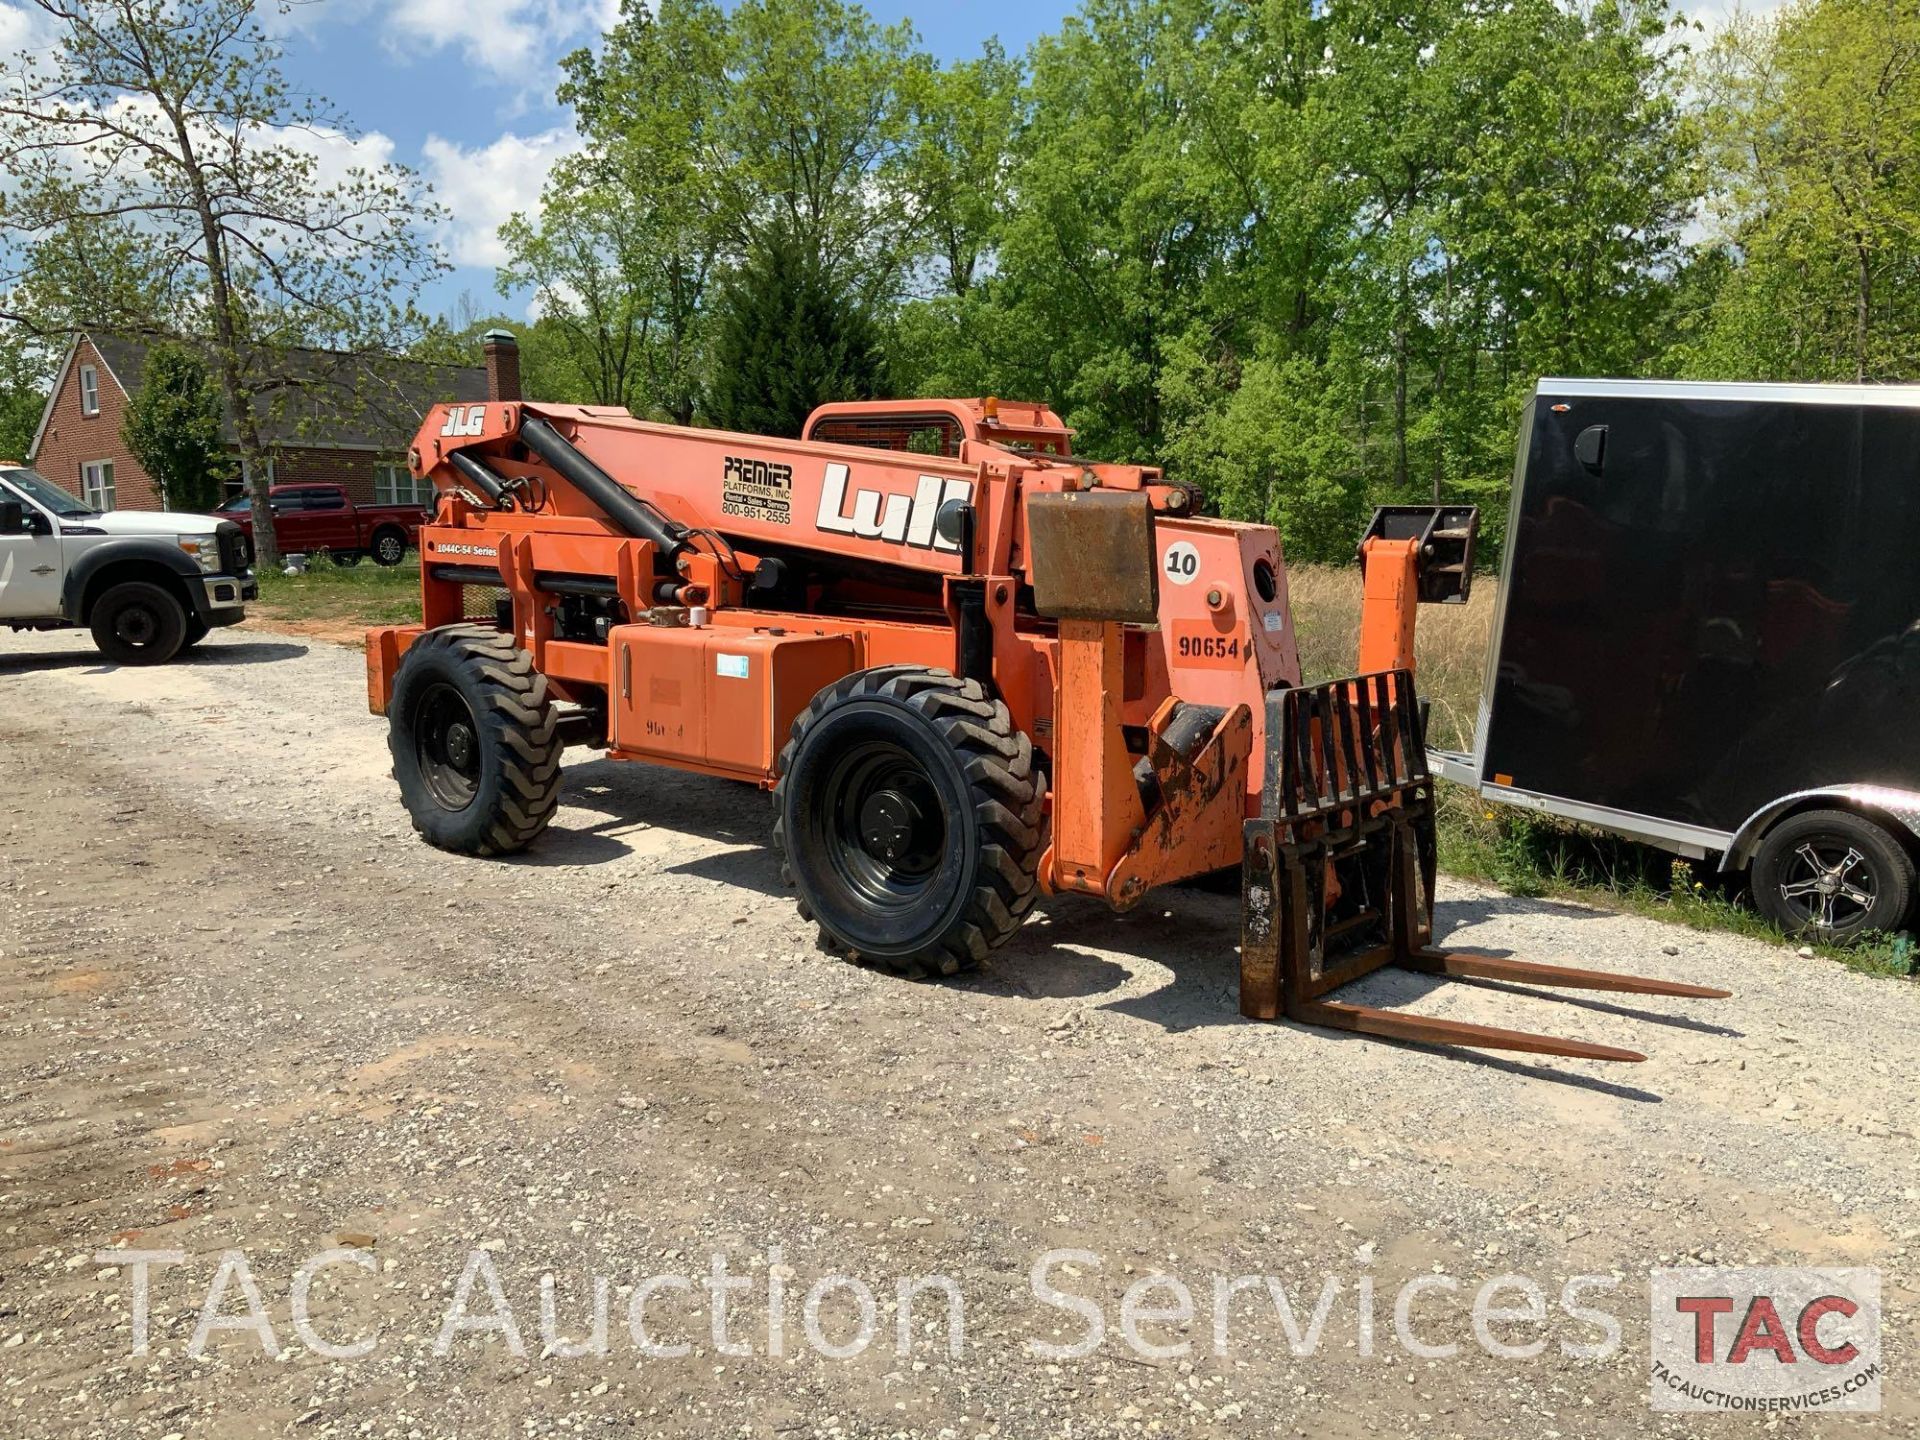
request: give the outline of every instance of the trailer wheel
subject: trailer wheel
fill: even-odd
[[[799,890],[802,915],[818,923],[824,948],[911,978],[951,975],[977,964],[1018,929],[1039,894],[1035,871],[1045,843],[1044,790],[1028,736],[1014,730],[1008,710],[979,684],[936,669],[887,667],[857,673],[822,691],[795,724],[780,761],[774,839],[787,881]]]
[[[1766,834],[1756,852],[1749,877],[1755,901],[1764,914],[1788,933],[1840,944],[1871,932],[1899,930],[1911,910],[1915,884],[1915,865],[1903,846],[1881,826],[1853,812],[1838,810],[1816,810],[1790,817]]]
[[[546,677],[534,670],[525,652],[490,628],[451,626],[426,632],[410,647],[396,674],[389,716],[394,774],[415,829],[436,848],[486,857],[520,851],[544,831],[559,806],[563,744]]]

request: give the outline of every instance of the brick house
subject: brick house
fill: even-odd
[[[262,412],[261,437],[271,451],[272,483],[340,483],[356,503],[429,503],[431,487],[417,495],[403,457],[426,409],[437,402],[517,398],[518,357],[510,334],[489,332],[486,367],[459,367],[314,350],[292,351],[286,366],[289,383]],[[127,448],[120,432],[127,401],[139,388],[150,342],[140,337],[80,334],[69,346],[41,419],[26,463],[100,509],[160,510],[166,499]],[[489,393],[510,370],[512,394]],[[236,463],[227,493],[236,495],[243,488]],[[235,444],[229,419],[223,439]]]

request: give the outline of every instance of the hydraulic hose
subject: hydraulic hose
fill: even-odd
[[[532,414],[523,416],[519,436],[529,448],[597,506],[620,528],[633,537],[649,540],[655,545],[660,560],[668,566],[690,546],[686,529],[659,513],[618,483],[545,420]]]

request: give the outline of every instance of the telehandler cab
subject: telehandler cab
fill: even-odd
[[[434,846],[476,856],[513,852],[536,840],[557,809],[567,745],[770,787],[783,870],[829,949],[910,977],[953,975],[1012,937],[1042,892],[1084,893],[1126,910],[1153,888],[1239,864],[1243,879],[1240,1010],[1416,1041],[1610,1060],[1643,1059],[1629,1050],[1395,1012],[1326,998],[1336,987],[1383,965],[1530,983],[1699,998],[1725,991],[1431,948],[1435,818],[1411,648],[1416,604],[1467,598],[1477,515],[1471,509],[1383,508],[1364,539],[1365,604],[1356,677],[1302,686],[1279,537],[1274,528],[1199,517],[1194,495],[1153,468],[1076,459],[1070,430],[1046,406],[990,399],[833,403],[814,411],[799,441],[649,424],[617,409],[510,402],[437,406],[417,437],[409,461],[441,494],[434,522],[421,530],[423,624],[368,632],[370,707],[389,718],[395,776],[416,828]]]

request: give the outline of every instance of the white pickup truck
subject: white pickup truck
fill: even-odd
[[[17,631],[88,627],[102,655],[118,664],[161,664],[203,639],[211,629],[237,623],[257,590],[241,528],[207,516],[168,512],[98,512],[29,468],[0,466],[0,622]]]

